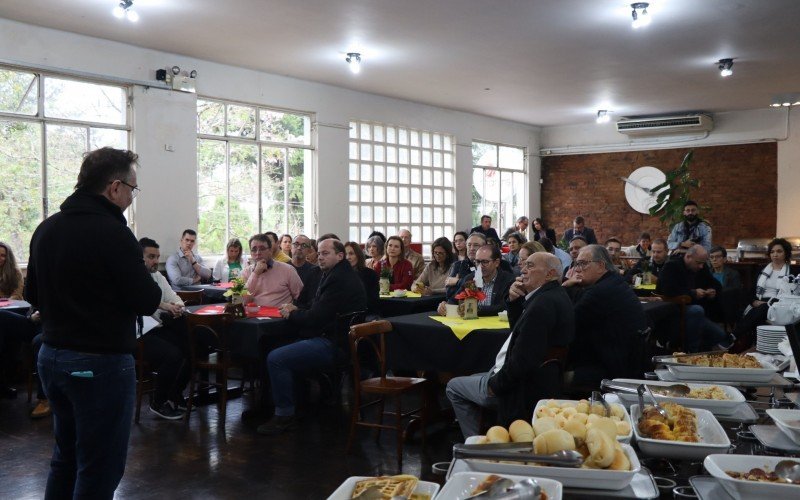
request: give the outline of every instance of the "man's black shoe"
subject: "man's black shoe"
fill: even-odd
[[[296,428],[297,422],[296,418],[293,414],[292,416],[275,416],[270,420],[257,428],[257,433],[265,435],[276,435]]]
[[[151,403],[149,407],[150,411],[158,416],[158,417],[170,420],[178,420],[184,418],[184,412],[175,409],[169,402],[165,402],[157,406]]]

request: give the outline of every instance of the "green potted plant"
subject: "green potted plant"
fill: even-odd
[[[232,286],[228,290],[224,292],[223,296],[230,297],[231,304],[242,304],[244,299],[249,293],[246,287],[246,283],[244,279],[238,277],[231,280]]]
[[[683,221],[683,211],[685,203],[691,199],[690,194],[692,189],[699,188],[701,184],[699,180],[692,178],[689,168],[693,157],[693,150],[689,150],[685,155],[679,167],[665,174],[666,180],[650,190],[656,197],[656,202],[649,210],[650,215],[657,216],[670,230],[674,224]],[[710,207],[702,206],[701,210],[706,211]]]

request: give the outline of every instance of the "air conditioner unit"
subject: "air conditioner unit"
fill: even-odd
[[[639,118],[633,119],[621,119],[616,124],[617,132],[632,136],[647,136],[673,134],[687,134],[707,132],[713,130],[713,119],[710,115],[703,114],[682,116]]]

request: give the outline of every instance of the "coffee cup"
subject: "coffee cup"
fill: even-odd
[[[458,308],[458,304],[446,304],[446,317],[455,318],[459,317]]]

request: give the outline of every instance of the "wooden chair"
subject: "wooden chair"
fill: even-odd
[[[155,390],[155,379],[157,375],[144,358],[144,346],[142,338],[136,340],[137,346],[137,350],[135,358],[136,380],[136,400],[135,423],[139,424],[140,418],[140,413],[142,400],[144,393],[152,394]]]
[[[224,426],[226,414],[228,375],[231,365],[231,355],[228,345],[228,332],[235,318],[229,314],[202,315],[187,313],[186,318],[189,339],[190,361],[191,370],[190,374],[189,393],[185,418],[188,421],[192,408],[195,390],[215,387],[219,393],[217,399],[219,415],[219,423]],[[205,351],[197,352],[200,346],[207,346],[211,348],[210,353],[216,354],[216,359],[212,361]],[[214,372],[215,376],[213,381],[200,377],[201,372]]]
[[[660,297],[662,301],[678,305],[679,309],[679,335],[678,337],[679,345],[670,347],[672,351],[681,351],[685,350],[687,345],[686,340],[686,306],[691,304],[692,300],[691,296],[687,295],[669,296],[654,294],[655,296]]]
[[[422,443],[425,444],[425,428],[427,409],[425,405],[424,390],[427,381],[423,378],[397,377],[387,377],[385,335],[393,330],[390,322],[383,320],[353,325],[349,330],[349,341],[353,371],[354,395],[354,403],[351,418],[350,430],[346,452],[350,451],[357,426],[371,427],[377,429],[376,440],[380,438],[380,429],[394,429],[397,435],[397,454],[398,468],[402,471],[402,456],[404,435],[402,423],[403,419],[421,411],[422,423]],[[370,346],[377,357],[380,369],[380,376],[361,381],[358,348],[363,341]],[[401,404],[402,396],[413,391],[418,391],[423,408],[403,413]],[[396,407],[394,425],[383,424],[384,404],[387,397],[394,398]],[[378,404],[378,423],[362,421],[362,409]],[[363,404],[361,403],[364,395],[374,395],[378,398]]]
[[[201,305],[204,300],[203,290],[189,291],[180,290],[175,292],[182,300],[186,306],[197,305]]]
[[[344,348],[347,349],[346,355],[335,359],[334,366],[329,370],[323,372],[318,375],[321,388],[324,383],[329,398],[325,403],[332,404],[340,401],[342,392],[343,381],[347,372],[351,370],[351,363],[349,355],[349,346],[344,343]],[[349,333],[349,329],[354,325],[364,322],[366,311],[353,311],[355,312],[337,314],[335,321],[334,330],[335,339],[347,339]]]

